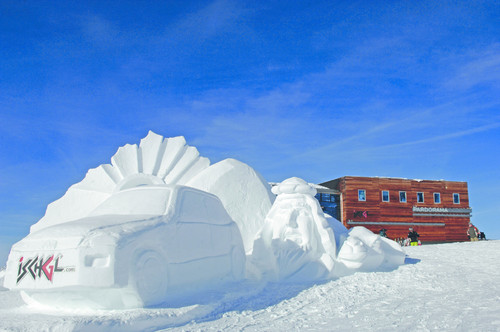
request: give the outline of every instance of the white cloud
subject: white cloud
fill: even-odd
[[[108,46],[116,44],[118,42],[119,30],[111,21],[107,20],[101,16],[97,15],[88,15],[83,17],[82,16],[81,25],[82,31],[85,37],[89,40],[101,46]]]
[[[214,36],[223,31],[230,31],[231,27],[236,23],[243,12],[243,10],[235,1],[221,0],[216,0],[195,12],[188,14],[168,28],[166,36],[170,39],[175,39],[177,40],[187,38],[192,39],[203,40]]]
[[[456,57],[459,64],[454,75],[444,83],[444,86],[449,89],[457,89],[464,90],[473,88],[479,85],[486,85],[490,87],[496,86],[498,88],[500,85],[500,44],[496,43],[482,50],[478,51],[477,50],[471,51],[464,55]]]

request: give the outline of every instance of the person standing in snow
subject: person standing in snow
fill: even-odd
[[[420,235],[410,227],[409,230],[408,237],[410,240],[410,245],[413,246],[418,246],[418,238]]]
[[[379,233],[380,236],[388,238],[387,237],[386,231],[388,231],[384,228],[380,230]]]
[[[478,236],[479,232],[477,228],[471,223],[469,223],[469,228],[468,226],[467,234],[469,237],[471,242],[478,241]]]

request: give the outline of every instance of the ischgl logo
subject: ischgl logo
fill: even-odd
[[[44,259],[43,256],[38,256],[31,258],[24,259],[26,258],[20,257],[17,278],[17,284],[24,278],[28,275],[32,277],[34,280],[42,278],[43,276],[48,280],[52,282],[53,280],[54,273],[56,273],[64,271],[64,268],[59,267],[59,260],[63,255],[59,255],[54,259],[55,255],[52,255]]]

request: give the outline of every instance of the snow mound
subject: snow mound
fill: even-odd
[[[241,233],[246,252],[251,253],[253,246],[253,242],[258,231],[262,228],[265,218],[271,207],[274,200],[274,196],[271,192],[270,187],[260,174],[248,165],[234,159],[226,159],[210,166],[201,172],[195,177],[189,181],[186,185],[211,193],[219,197],[228,213],[237,224]]]

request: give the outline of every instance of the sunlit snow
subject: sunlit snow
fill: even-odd
[[[356,330],[373,331],[404,330],[473,331],[500,331],[500,270],[497,263],[500,250],[500,241],[482,241],[473,243],[455,243],[403,248],[407,252],[406,264],[390,272],[359,273],[320,283],[243,283],[224,295],[214,293],[198,304],[168,308],[155,308],[126,310],[64,311],[25,305],[18,293],[0,287],[0,330],[35,331],[132,331],[181,330],[200,331],[263,331],[307,330],[314,331],[349,331]],[[3,278],[4,271],[0,271],[0,282]]]

